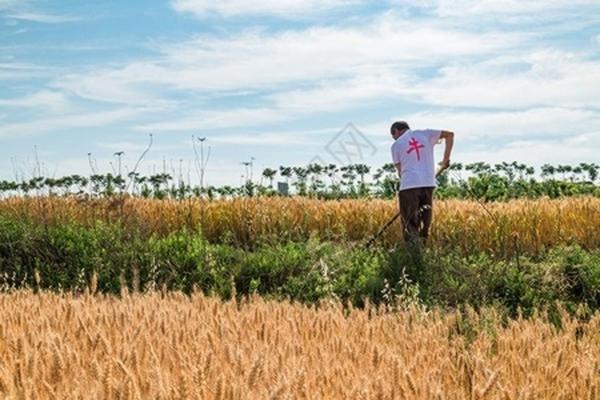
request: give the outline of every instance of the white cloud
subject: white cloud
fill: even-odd
[[[288,119],[290,115],[285,115],[278,110],[273,108],[239,108],[235,109],[228,109],[209,111],[202,111],[186,117],[178,118],[170,118],[160,122],[144,124],[138,124],[134,129],[138,131],[151,132],[190,131],[202,129],[215,129],[256,126],[276,122],[280,122]]]
[[[222,93],[244,91],[280,90],[291,86],[315,89],[329,81],[342,80],[366,82],[380,80],[381,75],[392,84],[407,76],[417,74],[420,68],[434,67],[447,60],[483,56],[510,49],[527,41],[527,35],[508,33],[473,33],[441,29],[433,25],[413,23],[408,21],[398,22],[394,15],[387,15],[358,27],[315,27],[272,34],[264,32],[248,32],[229,38],[199,37],[180,44],[159,46],[161,56],[154,60],[132,62],[121,68],[105,68],[81,74],[71,74],[57,80],[53,85],[85,98],[127,103],[150,97],[150,87],[155,94],[166,88],[197,93]]]
[[[0,69],[15,70],[34,70],[41,69],[41,67],[32,64],[18,63],[0,63]]]
[[[5,99],[0,99],[0,106],[15,108],[36,108],[53,112],[61,112],[66,111],[69,105],[69,101],[64,94],[59,92],[46,90],[43,90],[21,98]]]
[[[139,155],[148,148],[148,142],[147,138],[143,138],[138,142],[129,141],[123,140],[119,141],[97,142],[96,147],[100,149],[105,149],[114,152],[124,151],[125,155],[132,157]],[[154,142],[151,149],[153,153],[160,152],[168,152],[191,147],[191,144],[183,145],[185,144],[174,144],[170,145],[164,144],[158,145]]]
[[[285,109],[308,113],[342,110],[354,107],[365,107],[371,104],[410,93],[409,85],[410,77],[383,71],[381,74],[372,75],[368,74],[362,77],[329,81],[325,81],[316,87],[308,89],[300,89],[278,92],[268,97],[281,109]]]
[[[0,137],[19,137],[38,134],[50,133],[72,128],[98,127],[102,127],[116,122],[120,122],[131,119],[145,113],[153,111],[152,109],[132,108],[124,108],[116,110],[93,112],[89,112],[41,118],[26,122],[16,122],[0,125]]]
[[[60,24],[70,22],[80,21],[82,18],[71,15],[62,15],[53,13],[49,13],[42,10],[31,0],[0,0],[0,20],[3,20],[7,26],[14,26],[18,25],[20,21],[24,21],[47,24]]]
[[[277,146],[298,144],[307,145],[303,137],[294,136],[286,132],[286,134],[250,134],[240,135],[240,134],[220,136],[212,139],[212,142],[233,145],[250,145],[273,146]]]
[[[158,91],[150,85],[162,79],[169,72],[164,69],[150,63],[135,62],[119,70],[101,69],[82,74],[70,74],[60,77],[49,86],[67,91],[77,96],[92,100],[105,102],[124,103],[131,105],[137,105],[153,103],[171,104],[172,102],[160,98]],[[177,73],[173,69],[172,73]]]
[[[340,7],[344,7],[361,2],[365,0],[256,0],[252,1],[242,0],[222,0],[218,1],[208,0],[172,0],[172,6],[176,11],[190,13],[202,18],[212,14],[217,14],[227,17],[243,15],[273,15],[287,17],[302,15],[312,14]]]
[[[79,21],[81,19],[73,16],[63,15],[57,15],[41,13],[29,12],[22,12],[24,13],[10,14],[7,17],[9,18],[26,21],[33,22],[51,24],[57,24],[69,22]]]
[[[538,108],[526,110],[507,112],[467,112],[461,111],[441,113],[421,113],[409,117],[410,121],[415,121],[415,126],[427,124],[427,126],[453,130],[470,139],[506,140],[506,138],[522,137],[526,138],[532,135],[546,135],[550,136],[561,135],[567,131],[573,134],[579,134],[590,129],[600,129],[600,114],[593,111],[557,108]]]
[[[434,6],[438,15],[443,16],[460,17],[466,15],[488,16],[490,18],[494,18],[494,16],[510,14],[511,15],[520,15],[524,16],[545,14],[559,10],[570,9],[576,9],[587,6],[597,6],[596,0],[546,0],[542,1],[534,0],[439,0],[434,2]]]
[[[441,19],[448,23],[463,24],[467,22],[478,25],[485,23],[503,24],[528,23],[543,21],[558,21],[573,18],[583,18],[589,21],[593,20],[593,11],[599,10],[598,2],[594,0],[548,0],[544,1],[534,0],[387,0],[392,5],[417,8],[423,11],[429,11],[431,15]]]
[[[5,62],[0,64],[0,80],[17,80],[30,79],[28,78],[47,76],[49,73],[50,69],[42,66],[32,64],[15,62]]]
[[[517,161],[538,167],[546,163],[557,164],[578,164],[582,162],[597,162],[600,145],[600,131],[596,131],[567,136],[562,138],[531,140],[518,140],[509,142],[500,146],[481,146],[477,148],[464,148],[456,147],[456,156],[452,158],[457,162],[466,163],[484,161],[492,164],[504,161]]]
[[[544,163],[564,163],[597,162],[600,143],[600,113],[592,110],[586,110],[555,108],[538,108],[534,109],[498,112],[457,110],[451,111],[431,111],[407,114],[398,114],[388,120],[375,123],[371,125],[357,125],[378,148],[378,160],[375,164],[388,162],[390,144],[389,127],[394,120],[406,120],[413,129],[444,129],[456,132],[453,161],[464,163],[483,161],[495,163],[514,160],[538,166]],[[436,155],[438,159],[442,156],[443,146],[437,146]]]
[[[308,146],[315,145],[317,146],[326,144],[329,137],[335,135],[339,130],[339,128],[319,129],[298,130],[294,129],[290,130],[272,131],[268,132],[257,130],[248,130],[241,134],[226,134],[210,138],[211,143],[250,145],[268,146],[297,145]]]
[[[394,15],[389,14],[361,27],[322,27],[271,34],[257,30],[228,38],[200,37],[172,46],[157,46],[162,55],[154,60],[133,62],[121,68],[96,70],[86,74],[73,74],[56,81],[54,86],[86,98],[130,104],[158,101],[162,87],[196,95],[220,97],[231,93],[246,92],[258,99],[259,106],[226,108],[209,111],[190,105],[180,108],[180,117],[169,117],[161,121],[137,125],[136,129],[146,131],[180,131],[210,128],[232,128],[295,120],[319,113],[351,109],[393,99],[419,101],[425,105],[519,110],[518,113],[496,112],[475,116],[467,112],[433,114],[454,123],[474,137],[488,126],[504,131],[500,125],[503,120],[507,130],[526,125],[525,120],[554,132],[560,124],[544,124],[547,113],[559,111],[580,127],[589,122],[593,112],[582,110],[600,104],[594,88],[600,87],[600,63],[581,54],[535,46],[535,37],[527,33],[475,33],[410,22],[397,22]],[[424,76],[422,69],[430,69]]]
[[[296,132],[298,125],[316,126],[318,114],[347,111],[347,119],[370,118],[354,112],[367,105],[371,111],[379,103],[389,111],[389,104],[419,103],[423,111],[399,117],[418,127],[446,128],[457,131],[457,154],[482,160],[482,153],[472,150],[477,143],[495,151],[491,156],[527,160],[526,144],[542,150],[559,161],[561,155],[550,150],[572,142],[558,138],[567,134],[586,144],[568,156],[590,157],[593,149],[598,149],[597,137],[587,132],[600,131],[600,98],[596,93],[600,83],[600,63],[592,52],[597,44],[587,38],[584,44],[593,48],[562,50],[558,33],[547,30],[556,24],[520,25],[503,30],[505,22],[537,17],[547,22],[562,14],[570,16],[588,12],[587,21],[596,18],[589,11],[595,2],[581,0],[540,2],[508,0],[491,1],[459,0],[457,4],[446,1],[389,1],[396,4],[429,8],[429,12],[408,18],[398,10],[348,23],[283,30],[247,30],[238,34],[201,35],[182,42],[154,44],[155,56],[119,64],[114,61],[86,71],[71,69],[71,73],[58,75],[56,71],[15,63],[0,64],[0,79],[16,80],[18,76],[55,74],[57,78],[45,90],[18,98],[0,100],[0,107],[43,108],[44,103],[54,103],[58,113],[65,106],[64,117],[5,124],[11,120],[10,112],[0,125],[0,137],[53,132],[76,127],[89,127],[120,123],[124,130],[171,133],[217,129],[229,130],[227,134],[211,134],[211,140],[221,145],[244,144],[249,149],[299,143],[313,144],[310,136]],[[342,9],[347,3],[335,0],[315,1],[256,1],[228,0],[220,2],[181,0],[171,2],[177,11],[200,16],[273,15],[286,18]],[[122,105],[123,109],[78,115],[67,109],[74,97]],[[385,120],[371,127],[357,126],[371,137],[381,138],[382,159],[388,155],[390,120],[373,110],[373,117]],[[108,150],[139,151],[144,145],[125,141],[100,146]],[[43,20],[45,14],[14,10],[12,14]],[[264,131],[269,123],[290,126],[280,132]],[[274,151],[273,160],[282,157]],[[545,133],[546,140],[536,140]]]
[[[600,130],[600,113],[594,110],[553,107],[549,108],[537,108],[509,111],[472,111],[466,110],[426,111],[415,113],[399,114],[386,121],[366,126],[358,127],[372,138],[380,137],[387,141],[389,137],[389,128],[392,122],[398,120],[406,120],[413,129],[442,129],[454,131],[457,135],[456,141],[472,145],[476,141],[480,143],[484,142],[507,143],[517,140],[526,140],[542,136],[549,140],[555,140],[566,133],[570,136],[580,135],[591,130]]]
[[[216,129],[246,127],[253,127],[287,121],[299,120],[315,114],[343,110],[353,107],[371,105],[376,101],[393,98],[403,92],[403,87],[395,76],[388,76],[368,77],[348,81],[344,80],[326,83],[314,89],[282,91],[266,97],[269,102],[269,106],[260,106],[249,108],[228,108],[206,111],[202,110],[194,111],[183,116],[176,116],[160,122],[138,125],[135,130],[156,132],[167,131],[182,131],[200,129]],[[241,140],[246,143],[248,139]]]
[[[23,3],[24,3],[24,0],[0,0],[0,10],[4,10],[13,8],[14,7]]]
[[[412,82],[414,78],[389,71],[345,79],[327,80],[315,87],[279,91],[266,97],[271,103],[270,107],[259,107],[255,109],[238,109],[216,111],[181,120],[143,127],[147,129],[185,130],[200,126],[205,127],[226,127],[261,124],[302,118],[314,114],[362,107],[396,99],[420,99],[423,103],[441,105],[455,108],[463,106],[494,109],[488,113],[461,111],[420,113],[412,118],[426,122],[445,121],[468,133],[472,137],[478,137],[484,132],[494,132],[498,134],[519,134],[531,132],[564,133],[565,126],[582,130],[597,126],[600,114],[592,108],[600,104],[595,88],[600,87],[598,64],[569,54],[541,52],[526,56],[509,58],[510,63],[515,63],[520,70],[515,71],[512,65],[505,66],[505,59],[495,59],[468,67],[448,67],[442,70],[444,75],[417,84]],[[515,110],[497,112],[497,108]],[[234,117],[239,114],[243,115],[242,120]]]
[[[589,60],[579,55],[552,50],[546,50],[512,57],[512,61],[506,62],[501,58],[478,63],[449,65],[441,69],[440,75],[432,80],[426,80],[415,86],[415,92],[419,94],[424,103],[449,106],[515,108],[547,106],[574,107],[600,107],[600,97],[597,90],[600,86],[600,62],[596,60]]]

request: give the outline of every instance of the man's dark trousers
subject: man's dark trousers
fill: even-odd
[[[424,245],[427,240],[432,219],[432,204],[434,187],[423,187],[401,190],[399,194],[400,212],[402,220],[404,238],[406,242],[415,243],[419,237]]]

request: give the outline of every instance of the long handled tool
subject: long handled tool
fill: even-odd
[[[400,211],[399,211],[378,231],[366,244],[366,248],[368,248],[386,231],[388,227],[394,223],[400,216]],[[447,167],[445,168],[441,168],[436,172],[435,177],[438,178]]]
[[[391,220],[390,220],[372,237],[366,244],[366,248],[369,248],[372,244],[374,242],[384,233],[387,228],[397,220],[400,216],[400,212],[398,211]]]

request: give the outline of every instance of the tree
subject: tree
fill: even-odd
[[[599,166],[595,164],[590,164],[590,166],[588,170],[589,177],[592,183],[594,183],[598,177],[600,169],[600,166]]]
[[[306,195],[306,179],[308,175],[308,170],[307,168],[297,167],[293,167],[293,171],[296,176],[297,180],[294,184],[296,186],[299,195]]]
[[[592,183],[597,179],[599,170],[599,166],[595,164],[585,163],[581,163],[579,167],[580,169],[588,174],[589,181]]]
[[[361,196],[364,196],[368,195],[369,191],[364,179],[365,175],[369,173],[370,171],[370,167],[364,164],[355,164],[353,167],[355,172],[357,173],[360,178],[360,184],[359,189],[358,191]]]
[[[286,179],[286,183],[289,183],[289,180],[292,174],[292,168],[290,167],[279,166],[280,175],[282,176]]]
[[[277,173],[277,170],[271,169],[272,168],[267,168],[263,170],[262,174],[265,178],[269,179],[270,184],[270,188],[273,189],[273,181],[274,177]]]
[[[330,164],[324,168],[327,175],[330,179],[330,184],[333,185],[335,184],[336,176],[337,172],[339,171],[338,167],[334,164]]]
[[[309,192],[313,194],[318,192],[324,184],[321,180],[321,175],[325,169],[323,166],[317,163],[313,163],[307,167],[308,173],[311,177],[311,184],[309,190]]]
[[[554,174],[557,172],[555,167],[549,164],[545,164],[541,166],[541,174],[542,178],[548,178],[552,179],[554,178]]]
[[[340,168],[342,175],[343,180],[342,183],[343,185],[347,186],[347,192],[352,198],[356,194],[355,185],[356,176],[354,167],[351,165],[347,165],[349,166],[344,166]]]

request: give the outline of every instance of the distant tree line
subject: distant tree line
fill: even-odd
[[[399,183],[394,165],[390,163],[374,170],[365,164],[353,164],[344,166],[312,164],[303,167],[281,166],[276,169],[266,167],[258,181],[247,180],[239,186],[210,186],[194,185],[180,177],[174,177],[166,172],[144,177],[135,171],[126,175],[116,174],[93,174],[89,176],[73,175],[56,178],[36,176],[28,180],[16,181],[0,181],[0,196],[73,196],[106,197],[126,195],[148,198],[167,199],[207,198],[212,199],[242,196],[272,196],[281,195],[274,186],[276,180],[289,187],[290,194],[326,199],[359,198],[363,197],[392,198],[395,194]],[[535,168],[518,162],[494,164],[478,162],[469,164],[454,164],[438,178],[437,197],[442,198],[476,198],[488,201],[519,198],[558,197],[580,195],[591,195],[600,197],[600,187],[598,183],[600,166],[592,163],[581,163],[577,166],[544,164],[538,174]]]

